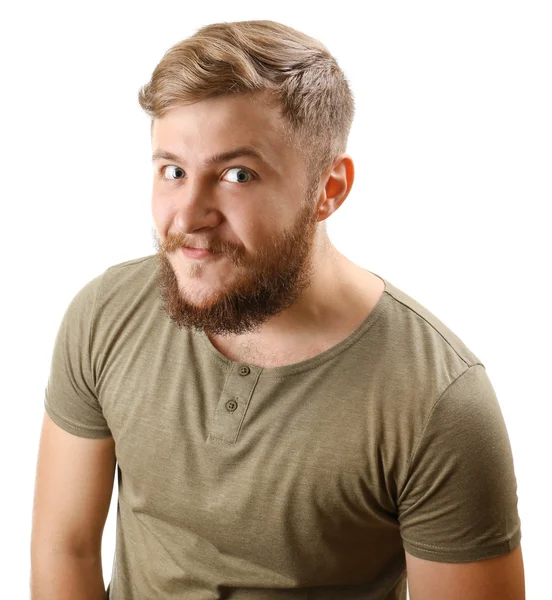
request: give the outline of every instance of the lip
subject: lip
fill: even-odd
[[[189,248],[182,248],[183,253],[187,256],[193,258],[204,258],[216,256],[214,254],[208,251],[203,249]]]

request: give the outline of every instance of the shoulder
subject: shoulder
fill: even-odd
[[[405,292],[388,281],[386,281],[385,293],[390,297],[388,303],[389,323],[394,329],[394,334],[401,337],[403,343],[408,347],[412,354],[421,357],[439,354],[443,359],[456,364],[458,369],[454,378],[464,370],[476,364],[483,364],[480,359],[457,333],[450,328],[426,306]]]
[[[111,310],[135,303],[146,297],[151,297],[154,290],[157,270],[156,255],[150,255],[115,264],[107,268],[101,275],[101,285],[97,303],[99,311]]]
[[[161,313],[157,310],[156,255],[150,255],[115,264],[110,266],[87,283],[78,294],[77,303],[87,306],[86,310],[90,317],[91,337],[97,351],[121,334],[123,328],[135,329],[137,325],[158,317]]]

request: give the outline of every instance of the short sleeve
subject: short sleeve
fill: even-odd
[[[507,554],[518,546],[521,539],[521,525],[518,513],[517,485],[510,442],[502,413],[493,388],[483,365],[477,364],[467,369],[449,385],[434,406],[412,457],[408,474],[397,501],[399,522],[404,549],[414,556],[428,560],[453,563],[475,561]]]
[[[56,424],[68,432],[77,436],[89,438],[103,438],[111,436],[111,432],[105,419],[96,394],[90,352],[90,334],[96,298],[104,276],[100,275],[86,284],[72,299],[62,318],[54,343],[49,376],[45,392],[44,407],[47,413]]]

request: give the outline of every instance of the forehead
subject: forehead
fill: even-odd
[[[259,150],[269,164],[275,167],[281,166],[293,151],[284,134],[282,117],[277,107],[247,95],[235,95],[207,99],[189,105],[173,107],[161,118],[154,120],[152,128],[152,145],[155,150],[163,150],[185,156],[192,155],[201,159],[228,149],[241,146],[251,146]]]

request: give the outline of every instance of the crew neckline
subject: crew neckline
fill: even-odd
[[[208,351],[223,364],[237,369],[245,365],[264,378],[282,378],[314,368],[333,358],[351,346],[372,327],[384,311],[391,296],[390,291],[392,284],[383,277],[365,268],[365,270],[376,276],[384,282],[384,289],[378,301],[371,311],[355,330],[340,342],[313,357],[291,364],[269,368],[262,367],[245,362],[237,361],[228,358],[215,347],[203,330],[192,330],[195,334],[199,336]]]

